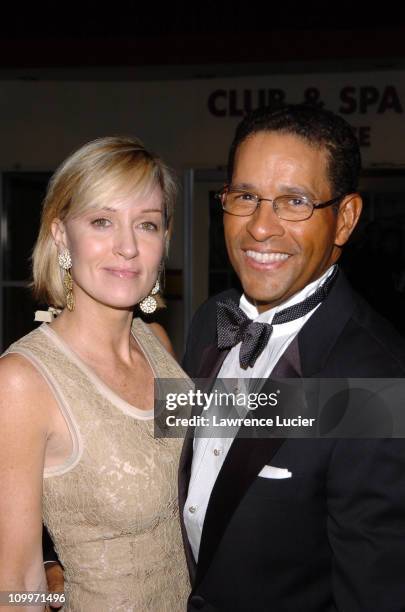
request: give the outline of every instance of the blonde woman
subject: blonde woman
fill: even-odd
[[[64,162],[52,178],[44,204],[39,235],[33,256],[33,285],[36,296],[62,312],[12,345],[0,361],[1,492],[0,503],[0,591],[46,591],[41,548],[42,519],[48,528],[64,568],[67,600],[65,610],[158,612],[184,610],[188,585],[177,510],[177,471],[180,440],[154,439],[152,414],[155,377],[184,379],[185,375],[170,354],[170,342],[161,327],[146,324],[132,314],[135,303],[149,311],[155,306],[160,274],[169,239],[176,185],[168,168],[136,139],[104,138],[85,145]]]

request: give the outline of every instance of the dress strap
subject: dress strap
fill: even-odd
[[[159,378],[178,378],[183,379],[192,385],[192,382],[174,358],[166,349],[150,327],[141,318],[134,318],[132,325],[132,333],[141,346],[152,368]]]

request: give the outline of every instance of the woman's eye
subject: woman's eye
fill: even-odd
[[[111,223],[112,222],[108,219],[104,218],[99,218],[97,219],[96,219],[91,222],[92,224],[93,225],[97,227],[108,227]]]
[[[157,231],[158,229],[158,228],[157,224],[154,223],[149,221],[145,221],[140,224],[140,227],[148,231]]]

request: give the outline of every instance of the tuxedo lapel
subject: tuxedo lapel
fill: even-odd
[[[202,355],[201,360],[200,367],[197,374],[196,378],[207,378],[215,380],[218,374],[225,359],[229,352],[229,350],[224,350],[220,351],[216,345],[208,345],[205,349]]]
[[[264,465],[268,464],[275,453],[284,441],[284,439],[278,438],[267,439],[263,438],[242,438],[236,437],[228,453],[223,466],[212,491],[204,523],[201,540],[195,585],[197,586],[205,574],[234,512],[246,491],[253,482]]]
[[[188,486],[191,474],[191,467],[193,451],[193,436],[192,431],[188,432],[183,444],[182,450],[179,463],[178,482],[178,489],[179,509],[181,530],[182,534],[185,553],[191,584],[193,584],[195,579],[196,564],[194,558],[187,534],[183,518],[183,512],[188,492]]]
[[[271,378],[291,378],[302,377],[302,367],[299,346],[297,336],[290,344],[279,360],[271,373]]]
[[[343,273],[339,271],[337,278],[329,294],[302,329],[298,336],[299,353],[301,361],[303,377],[315,377],[322,371],[331,351],[342,333],[344,328],[356,310],[358,298],[349,285]]]

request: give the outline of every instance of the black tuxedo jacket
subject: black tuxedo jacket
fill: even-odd
[[[183,523],[182,528],[193,587],[187,610],[247,612],[394,612],[405,611],[405,439],[241,439],[235,438],[211,494],[203,529],[198,564],[196,568]],[[405,343],[387,322],[381,318],[353,292],[341,272],[327,298],[307,322],[274,369],[272,376],[405,378]],[[216,301],[226,297],[239,301],[237,292],[229,291],[209,300],[196,312],[190,332],[184,362],[185,370],[193,377],[216,376],[227,353],[216,348]],[[192,439],[187,439],[184,444],[179,473],[180,512],[182,518],[187,493],[192,457]],[[258,472],[267,464],[290,470],[293,478],[278,480],[258,477]]]

